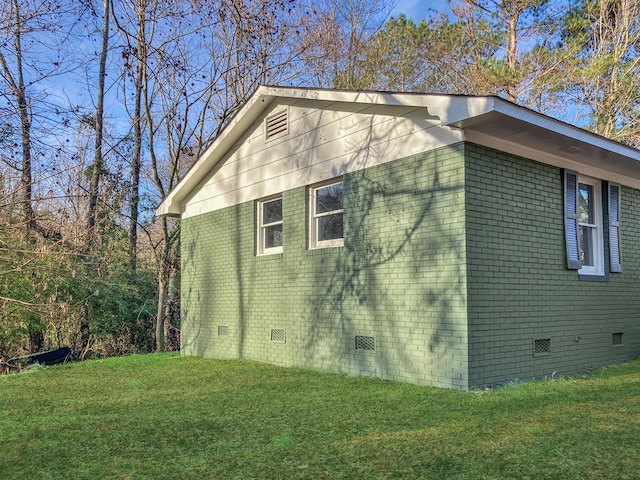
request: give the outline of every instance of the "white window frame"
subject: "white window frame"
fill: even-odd
[[[586,224],[578,221],[578,229],[582,226],[586,226],[592,229],[592,234],[594,261],[594,265],[583,265],[577,272],[582,275],[604,275],[604,252],[603,229],[602,200],[602,181],[594,178],[582,175],[578,175],[578,196],[579,194],[579,185],[582,184],[588,185],[593,187],[593,210],[595,223],[591,224]]]
[[[282,200],[282,194],[272,196],[257,201],[257,256],[283,253],[284,240],[282,245],[270,248],[266,247],[266,239],[267,237],[266,232],[268,227],[283,225],[283,215],[282,220],[266,224],[262,223],[264,219],[263,212],[264,205],[275,200]]]
[[[342,238],[322,241],[318,240],[318,223],[319,219],[325,216],[333,215],[337,213],[342,213],[344,222],[344,203],[342,209],[332,211],[318,214],[316,211],[316,194],[318,190],[338,184],[343,184],[343,193],[344,191],[343,177],[338,179],[333,179],[330,181],[314,185],[309,188],[309,217],[310,233],[309,231],[310,244],[309,248],[314,249],[336,247],[342,247],[344,244],[344,229]]]

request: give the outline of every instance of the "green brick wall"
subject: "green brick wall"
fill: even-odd
[[[344,176],[345,247],[308,250],[307,191],[305,187],[283,192],[284,254],[261,257],[255,256],[255,204],[250,202],[182,221],[182,349],[185,354],[221,358],[248,358],[283,365],[295,365],[463,389],[469,386],[467,366],[468,349],[464,213],[464,148],[463,143]],[[355,350],[355,336],[375,337],[375,350]],[[285,330],[285,343],[270,340],[272,329]]]
[[[640,231],[640,191],[622,187],[621,214],[622,274],[608,274],[605,282],[588,282],[566,268],[561,169],[468,143],[463,143],[345,175],[345,247],[308,250],[307,189],[302,187],[283,193],[285,253],[261,257],[255,255],[255,202],[250,202],[182,221],[182,349],[185,354],[221,358],[247,358],[283,365],[296,365],[446,387],[465,388],[535,377],[561,375],[634,358],[640,353],[640,313],[638,242]],[[355,350],[355,336],[375,337],[375,350]],[[534,356],[535,339],[551,339],[551,353]],[[623,333],[623,345],[613,346],[613,333]],[[285,340],[271,338],[273,329],[285,332]]]
[[[606,282],[589,282],[581,280],[576,272],[566,269],[563,209],[562,171],[557,168],[475,145],[466,144],[466,192],[469,343],[469,385],[484,385],[508,380],[573,373],[588,368],[635,358],[640,352],[640,314],[638,238],[640,234],[640,192],[623,186],[621,201],[621,235],[623,273],[609,275]],[[534,357],[533,340],[551,338],[551,354]],[[612,334],[623,332],[623,346],[612,346]],[[609,247],[605,229],[605,251]]]

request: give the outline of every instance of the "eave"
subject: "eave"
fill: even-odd
[[[298,99],[391,106],[407,106],[425,108],[428,114],[439,117],[442,125],[462,130],[466,140],[529,158],[555,166],[574,169],[580,172],[640,189],[640,150],[635,149],[519,106],[496,97],[328,90],[263,86],[258,89],[178,184],[166,197],[156,210],[157,215],[180,216],[190,195],[224,160],[226,155],[251,125],[278,99],[294,100]]]

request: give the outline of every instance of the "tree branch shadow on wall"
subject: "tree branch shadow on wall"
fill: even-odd
[[[196,266],[197,260],[196,254],[200,240],[200,234],[189,237],[189,239],[181,239],[182,249],[181,256],[182,260],[181,273],[184,279],[183,283],[187,288],[181,293],[181,330],[185,332],[190,332],[189,335],[181,335],[181,350],[184,354],[204,356],[204,351],[201,344],[198,340],[202,333],[201,309],[203,308],[203,303],[202,290],[197,287],[192,280],[193,275],[197,274],[198,270]]]
[[[183,272],[191,277],[185,279],[184,283],[187,289],[182,295],[182,319],[184,331],[181,348],[185,354],[211,357],[217,354],[232,355],[227,345],[220,345],[228,339],[218,334],[218,326],[230,327],[236,339],[236,356],[244,359],[247,333],[247,318],[246,307],[248,291],[243,274],[245,263],[251,260],[243,257],[250,251],[250,247],[243,242],[242,231],[248,219],[243,216],[241,205],[231,206],[232,212],[221,220],[211,216],[197,226],[194,233],[183,241]],[[220,278],[220,269],[215,268],[214,256],[216,252],[214,242],[221,237],[221,233],[229,232],[232,251],[228,252],[235,269],[229,269],[231,275],[225,279]],[[231,298],[224,291],[231,284],[235,290]],[[211,248],[204,247],[211,244]]]
[[[462,157],[456,166],[460,173],[452,177],[449,171],[441,172],[442,164],[436,152],[403,160],[411,170],[399,169],[396,161],[345,176],[345,245],[341,252],[323,256],[315,280],[317,294],[309,299],[312,317],[305,350],[308,364],[320,363],[333,369],[365,372],[386,378],[410,377],[423,382],[446,383],[445,376],[457,379],[457,386],[464,386],[466,379],[466,326],[460,326],[466,319],[464,236],[464,199],[461,195],[464,189],[464,171]],[[373,336],[376,340],[375,352],[355,350],[355,335]],[[456,203],[460,208],[458,219],[450,209]],[[324,350],[318,345],[331,345]],[[369,155],[364,148],[360,154]]]
[[[462,332],[455,316],[465,307],[464,222],[464,200],[462,194],[464,187],[464,168],[462,155],[455,146],[379,165],[377,160],[389,155],[384,149],[385,141],[394,125],[391,121],[386,132],[378,126],[358,124],[358,135],[350,136],[356,144],[344,145],[344,151],[356,151],[330,172],[336,177],[357,169],[345,177],[345,247],[321,253],[305,251],[306,261],[313,262],[315,277],[306,302],[311,313],[304,316],[308,324],[302,349],[309,365],[349,371],[362,370],[385,378],[405,376],[429,382],[446,369],[452,378],[467,375],[461,360],[456,364],[447,355],[453,350],[466,351],[466,331]],[[247,304],[255,297],[251,278],[246,278],[248,262],[254,263],[253,219],[243,218],[241,205],[233,207],[233,224],[217,225],[234,236],[234,273],[226,280],[235,285],[238,304],[228,310],[228,314],[233,314],[238,328],[233,339],[238,357],[243,359],[247,353],[247,316],[252,311]],[[207,341],[197,337],[216,333],[205,331],[201,325],[213,323],[219,312],[216,306],[232,300],[220,298],[225,281],[216,282],[211,268],[203,268],[204,278],[197,282],[202,288],[185,296],[195,305],[186,304],[183,310],[190,319],[189,312],[198,312],[200,319],[192,318],[194,330],[192,354],[203,355]],[[320,118],[308,128],[316,137],[306,137],[290,147],[296,154],[282,160],[282,171],[296,169],[305,172],[315,145],[327,141],[322,135]],[[187,257],[196,270],[201,269],[196,263],[206,260],[201,243],[207,234],[202,230],[189,242]],[[376,350],[372,353],[354,351],[354,335],[370,335],[376,337]],[[453,154],[461,159],[451,168],[460,170],[455,174],[444,168],[443,157]],[[461,206],[460,219],[451,219],[451,204]],[[276,288],[298,288],[286,278]],[[342,144],[333,149],[340,152]],[[403,169],[398,162],[405,162]]]

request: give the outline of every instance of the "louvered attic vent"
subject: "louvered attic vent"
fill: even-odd
[[[284,109],[273,113],[265,119],[265,137],[267,141],[288,134],[288,109]]]

